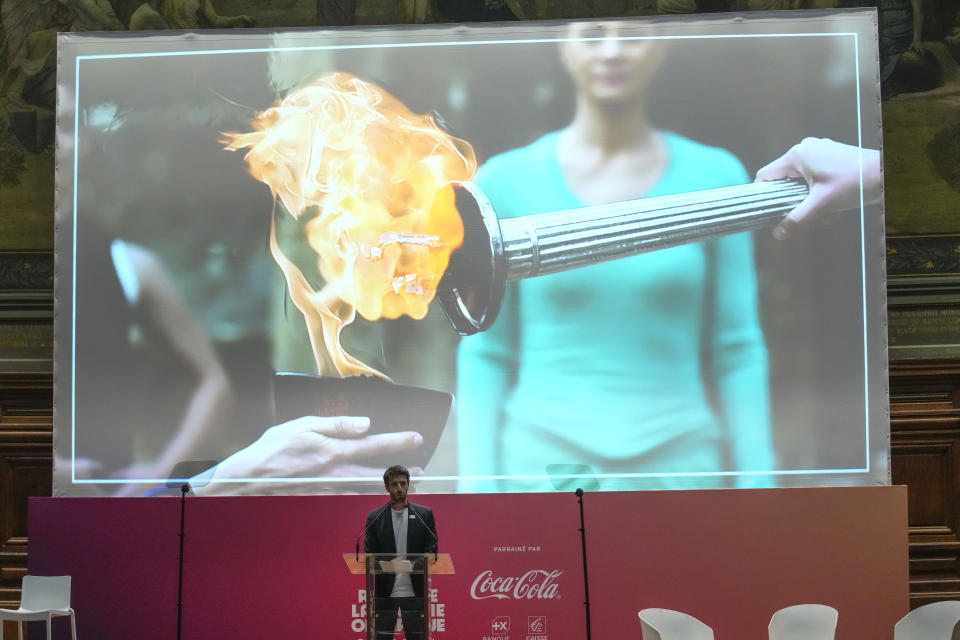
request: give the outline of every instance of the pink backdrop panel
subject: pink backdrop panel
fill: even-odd
[[[683,610],[713,627],[718,639],[766,638],[770,615],[779,608],[804,603],[828,604],[839,611],[837,640],[880,640],[893,638],[893,626],[909,607],[906,487],[883,487],[645,492],[627,496],[615,493],[589,494],[586,498],[594,638],[615,638],[620,630],[636,625],[638,610],[653,607]]]
[[[28,572],[37,575],[72,575],[71,603],[76,612],[79,640],[138,638],[176,638],[177,571],[179,519],[178,500],[170,499],[29,498]]]
[[[654,606],[682,609],[716,627],[718,640],[764,636],[769,615],[777,608],[802,602],[824,602],[840,609],[840,640],[880,640],[892,637],[893,623],[907,611],[906,493],[903,487],[869,488],[587,493],[585,497],[594,639],[639,638],[638,609]],[[349,574],[340,554],[352,551],[367,512],[385,502],[381,496],[287,496],[187,499],[183,638],[363,638],[363,578]],[[453,554],[457,574],[432,578],[436,640],[583,640],[585,631],[577,497],[571,493],[557,494],[438,495],[412,496],[435,510],[441,551]],[[174,498],[38,498],[30,501],[30,572],[38,574],[71,573],[81,640],[175,638],[179,500]]]

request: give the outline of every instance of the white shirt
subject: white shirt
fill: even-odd
[[[391,508],[392,522],[397,555],[403,557],[407,551],[407,542],[408,522],[412,514],[409,513],[409,509],[405,508],[399,511]],[[397,574],[395,577],[394,585],[390,595],[395,598],[398,597],[413,597],[415,596],[409,574]]]

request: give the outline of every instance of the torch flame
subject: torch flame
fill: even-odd
[[[390,94],[347,73],[338,72],[310,81],[255,117],[252,133],[225,133],[224,142],[228,150],[248,149],[245,157],[252,175],[269,186],[273,195],[294,219],[303,220],[309,244],[315,254],[324,285],[317,291],[300,270],[280,249],[274,224],[270,240],[271,252],[284,274],[292,301],[305,317],[318,370],[327,374],[331,365],[339,375],[381,374],[348,354],[340,345],[340,333],[359,313],[364,319],[395,318],[405,314],[419,320],[425,316],[453,251],[462,244],[464,231],[451,182],[471,179],[477,167],[472,146],[447,134],[427,115],[416,115]]]

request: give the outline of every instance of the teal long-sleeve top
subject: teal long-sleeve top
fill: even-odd
[[[462,339],[458,354],[458,454],[461,491],[550,490],[549,472],[579,463],[602,478],[602,488],[727,486],[722,471],[769,471],[775,467],[770,429],[767,355],[758,318],[756,277],[751,234],[743,233],[704,243],[689,244],[509,284],[499,316],[489,331]],[[585,206],[567,186],[557,155],[558,131],[525,147],[491,158],[479,171],[476,180],[501,219]],[[647,197],[741,184],[749,178],[733,154],[666,132],[667,169]],[[769,483],[769,476],[748,475],[737,477],[738,487]]]

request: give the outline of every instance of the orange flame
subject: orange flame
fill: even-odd
[[[299,269],[280,249],[274,227],[271,231],[271,252],[285,275],[291,299],[305,317],[318,370],[327,374],[331,365],[339,375],[381,374],[348,354],[340,345],[340,333],[359,313],[364,319],[395,318],[405,314],[417,319],[424,317],[453,251],[463,242],[463,224],[454,204],[452,181],[470,180],[477,168],[472,146],[443,132],[429,115],[416,115],[390,94],[347,73],[337,72],[317,79],[291,92],[274,106],[255,116],[253,132],[224,134],[228,150],[249,149],[245,156],[252,176],[267,184],[294,220],[306,216],[304,228],[325,282],[318,292]]]

